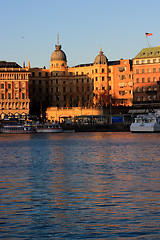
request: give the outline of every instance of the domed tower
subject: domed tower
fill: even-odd
[[[67,60],[66,55],[61,49],[61,45],[59,45],[59,39],[58,37],[57,44],[56,46],[55,44],[55,49],[51,56],[50,66],[50,70],[53,71],[66,71],[67,67]]]
[[[98,55],[96,56],[93,67],[94,67],[94,92],[96,96],[94,99],[94,104],[97,105],[101,104],[102,100],[102,96],[104,97],[103,101],[104,105],[108,106],[106,101],[108,94],[109,90],[108,79],[108,60],[106,56],[103,53],[102,49],[100,49],[100,51]]]
[[[94,64],[107,64],[108,60],[107,58],[103,53],[102,49],[101,48],[99,53],[95,59]]]

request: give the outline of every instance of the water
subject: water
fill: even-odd
[[[0,135],[0,238],[3,239],[118,239],[160,239],[160,134],[105,133],[62,133],[58,134]]]

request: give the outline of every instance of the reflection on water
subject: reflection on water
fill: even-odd
[[[160,231],[160,181],[159,177],[160,169],[160,150],[159,146],[160,138],[160,134],[104,133],[64,133],[60,134],[4,135],[0,134],[0,220],[0,238],[5,239],[99,239],[159,239]]]

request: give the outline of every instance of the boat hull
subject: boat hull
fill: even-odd
[[[47,129],[35,129],[35,132],[38,133],[61,133],[62,131],[62,129],[49,129],[45,128]]]
[[[138,132],[136,133],[140,132],[138,133],[143,132],[147,132],[151,133],[154,132],[160,132],[160,124],[138,124],[132,123],[130,127],[130,131],[133,132]]]

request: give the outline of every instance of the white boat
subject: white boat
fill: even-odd
[[[0,130],[1,133],[14,134],[23,134],[36,132],[33,130],[35,129],[30,126],[26,125],[21,125],[15,124],[17,125],[3,125]]]
[[[131,124],[130,129],[131,132],[160,132],[160,115],[155,113],[150,113],[147,115],[140,115],[136,117],[135,118],[133,123]]]
[[[35,132],[40,133],[59,133],[63,132],[63,131],[59,124],[40,124],[35,127]]]

